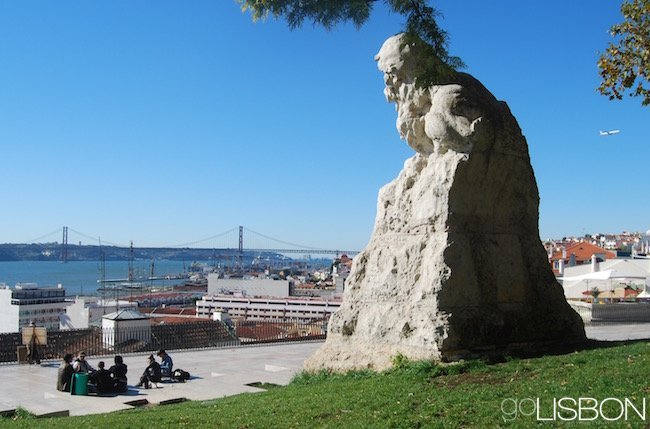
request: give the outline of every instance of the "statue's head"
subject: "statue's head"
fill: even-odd
[[[386,86],[384,92],[388,101],[396,103],[398,112],[397,127],[400,134],[414,150],[423,154],[444,153],[450,150],[469,154],[479,139],[491,137],[492,129],[487,119],[494,108],[494,97],[477,81],[465,73],[456,73],[445,82],[422,89],[416,85],[415,71],[417,66],[417,56],[423,52],[414,44],[405,43],[402,34],[390,37],[383,45],[376,57],[379,69],[383,72]]]

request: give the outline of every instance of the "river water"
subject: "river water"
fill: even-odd
[[[13,287],[17,283],[35,283],[41,287],[51,287],[60,284],[65,288],[67,296],[82,295],[92,295],[97,292],[98,282],[102,277],[100,261],[72,261],[65,263],[53,261],[0,261],[0,282]],[[154,262],[154,276],[174,275],[183,273],[190,264],[182,261],[168,261],[163,260]],[[128,275],[128,261],[106,261],[105,266],[105,279],[126,279]],[[134,277],[148,277],[151,272],[151,261],[137,260],[133,262]],[[161,280],[156,285],[167,286],[182,283],[182,280]]]

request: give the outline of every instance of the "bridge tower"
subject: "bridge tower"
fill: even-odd
[[[131,241],[130,244],[129,256],[128,261],[128,280],[131,284],[134,280],[134,267],[133,269],[134,254],[133,241]]]
[[[68,262],[68,228],[67,226],[63,226],[62,248],[61,251],[61,262],[66,263]]]
[[[239,226],[239,236],[238,251],[236,256],[236,260],[235,267],[236,271],[240,271],[243,270],[243,226]]]

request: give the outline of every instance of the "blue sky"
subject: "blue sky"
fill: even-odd
[[[385,39],[400,30],[403,18],[389,13],[378,3],[369,22],[359,30],[344,24],[330,32],[309,26],[290,32],[283,21],[252,22],[234,1],[0,1],[0,175],[2,193],[0,242],[25,242],[67,226],[86,235],[121,245],[133,240],[136,246],[168,246],[198,241],[240,225],[289,242],[334,249],[360,249],[368,242],[374,221],[377,190],[397,175],[405,159],[414,154],[396,133],[394,106],[384,101],[382,76],[372,59]],[[647,109],[634,99],[612,103],[598,93],[597,55],[609,43],[608,27],[621,20],[617,1],[490,2],[445,0],[434,3],[444,16],[440,24],[450,33],[450,53],[462,57],[471,72],[498,98],[508,103],[527,138],[541,196],[540,229],[542,238],[576,234],[649,229]],[[617,136],[599,137],[599,129],[622,129]],[[90,239],[70,234],[70,242],[90,243]],[[199,247],[217,247],[228,243],[202,241]],[[61,240],[59,231],[45,240]]]

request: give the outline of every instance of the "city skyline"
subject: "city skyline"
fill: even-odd
[[[254,22],[231,0],[221,2],[159,3],[151,1],[75,3],[71,1],[0,4],[0,52],[5,60],[0,72],[0,129],[3,193],[0,242],[22,243],[67,225],[90,236],[124,246],[132,240],[140,247],[160,247],[198,241],[241,224],[286,241],[315,247],[363,249],[373,228],[378,188],[395,178],[412,151],[396,134],[394,106],[384,101],[382,76],[372,59],[385,39],[400,30],[402,17],[389,14],[378,4],[368,23],[358,30],[347,24],[328,32],[308,25],[291,32],[283,21]],[[618,2],[564,4],[554,0],[539,6],[466,2],[459,5],[447,0],[434,3],[444,16],[440,23],[450,36],[449,52],[462,58],[471,72],[499,99],[507,102],[526,136],[540,192],[540,234],[542,239],[589,233],[649,230],[649,203],[635,187],[645,179],[644,161],[650,156],[643,125],[646,112],[637,98],[614,102],[598,94],[597,58],[610,41],[609,26],[621,21]],[[621,129],[619,134],[601,136],[598,131]]]
[[[236,250],[238,246],[238,226],[217,234],[190,242],[170,244],[159,246],[152,246],[138,245],[137,240],[132,240],[127,243],[117,243],[104,239],[97,239],[87,234],[69,227],[61,227],[54,231],[34,239],[18,243],[0,243],[5,246],[23,246],[33,244],[48,246],[54,245],[61,246],[66,240],[61,236],[64,228],[68,228],[67,244],[73,246],[85,246],[94,247],[101,246],[127,249],[131,246],[135,249],[149,248],[170,249],[195,249],[200,250],[229,249]],[[359,252],[364,248],[345,248],[338,246],[333,248],[317,247],[304,243],[287,242],[278,237],[271,237],[256,231],[252,231],[241,225],[244,230],[242,243],[244,251],[253,251],[264,250],[298,254],[302,253],[323,256],[318,250],[334,254],[353,252]],[[566,234],[554,237],[540,237],[542,242],[577,241],[598,239],[602,240],[606,237],[619,237],[623,238],[650,235],[650,230],[644,231],[640,230],[636,231],[622,230],[624,231],[588,231],[583,234]],[[53,252],[52,256],[60,257]]]

